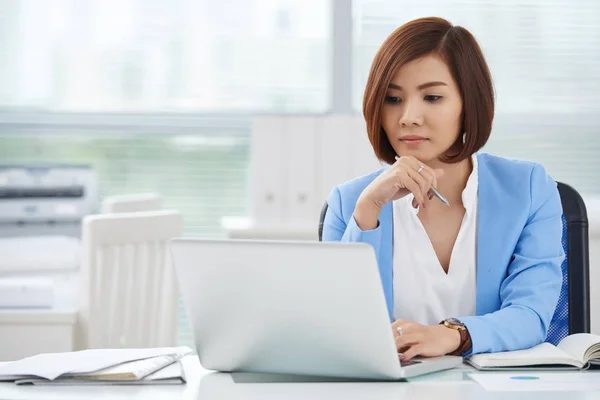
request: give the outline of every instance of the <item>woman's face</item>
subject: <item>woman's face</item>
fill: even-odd
[[[403,65],[394,75],[387,89],[385,101],[382,110],[382,125],[393,148],[399,156],[411,155],[424,162],[435,160],[448,151],[455,142],[460,134],[462,107],[462,101],[458,87],[454,80],[446,63],[434,55],[429,55]]]

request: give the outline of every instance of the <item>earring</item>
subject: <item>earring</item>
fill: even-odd
[[[464,132],[462,136],[462,143],[465,144],[466,140],[466,132]]]

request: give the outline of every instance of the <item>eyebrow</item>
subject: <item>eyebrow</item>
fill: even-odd
[[[439,86],[447,86],[447,84],[441,81],[434,81],[430,82],[424,83],[416,87],[420,90],[422,90],[430,87]],[[391,89],[404,90],[401,86],[391,83],[387,87]]]

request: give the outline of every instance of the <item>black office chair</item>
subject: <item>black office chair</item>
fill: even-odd
[[[559,182],[558,187],[563,209],[563,226],[562,243],[566,256],[562,265],[563,281],[559,301],[550,325],[546,341],[555,344],[568,335],[576,333],[590,333],[589,269],[589,257],[588,222],[586,208],[582,198],[577,191],[568,185]],[[318,239],[322,242],[323,225],[328,206],[326,202],[321,211],[318,230]]]
[[[323,227],[324,221],[328,208],[328,204],[329,203],[325,202],[322,208],[319,220],[318,235],[319,242],[320,241],[322,241]]]
[[[565,260],[562,265],[563,279],[559,301],[550,325],[546,341],[556,345],[562,339],[570,334],[590,332],[589,268],[589,245],[587,212],[583,200],[577,191],[568,185],[558,182],[558,188],[563,209],[563,226],[562,243],[566,256]]]

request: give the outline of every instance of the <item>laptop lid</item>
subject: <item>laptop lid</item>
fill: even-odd
[[[359,243],[345,244],[335,243],[230,240],[174,239],[171,243],[171,251],[182,295],[194,333],[200,362],[207,369],[222,371],[264,372],[379,379],[397,379],[401,374],[374,251],[370,245]]]

